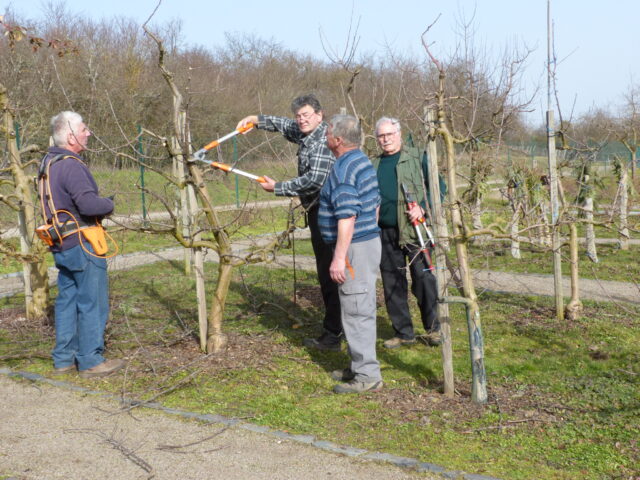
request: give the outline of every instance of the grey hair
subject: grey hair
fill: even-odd
[[[375,133],[377,134],[379,127],[384,124],[389,123],[393,125],[397,128],[397,132],[400,133],[401,131],[400,121],[396,118],[383,116],[376,122],[375,129]]]
[[[307,105],[313,108],[313,109],[316,114],[323,110],[319,101],[314,94],[307,94],[295,98],[291,104],[291,110],[294,115],[303,107]]]
[[[51,126],[51,133],[55,146],[62,147],[66,146],[68,143],[68,134],[76,130],[83,121],[82,117],[78,113],[70,111],[64,111],[52,117],[50,124]]]
[[[343,139],[344,143],[350,146],[360,146],[362,138],[362,133],[359,121],[355,116],[338,114],[332,117],[329,123],[331,125],[333,137],[337,138],[339,137]]]

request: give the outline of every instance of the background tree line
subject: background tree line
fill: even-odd
[[[54,113],[64,109],[76,110],[83,115],[98,139],[91,147],[118,149],[130,146],[138,124],[152,131],[166,131],[170,121],[170,94],[157,70],[155,45],[134,21],[125,17],[95,20],[73,14],[60,5],[50,5],[39,21],[5,14],[5,24],[23,26],[35,38],[58,39],[71,47],[62,55],[62,48],[38,48],[31,42],[0,42],[0,81],[8,90],[16,110],[22,144],[33,143],[46,147],[48,141],[48,120]],[[153,27],[164,40],[167,52],[166,65],[174,73],[176,85],[186,93],[185,103],[194,144],[203,144],[218,135],[232,130],[239,118],[258,111],[286,115],[292,98],[306,92],[316,92],[329,116],[348,104],[345,91],[352,76],[341,65],[288,50],[274,41],[240,35],[228,35],[226,44],[212,49],[185,45],[179,21]],[[421,106],[437,83],[437,73],[425,58],[406,58],[389,52],[383,55],[361,55],[354,63],[359,71],[351,95],[369,135],[376,119],[384,114],[399,117],[406,131],[420,132]],[[499,81],[489,67],[472,65],[470,58],[453,58],[448,72],[452,97],[458,97],[471,86],[493,93],[479,96],[472,102],[460,101],[452,104],[451,118],[468,118],[470,109],[475,112],[474,132],[485,132],[491,129],[491,116],[499,91]],[[526,128],[521,112],[515,112],[505,135],[523,136]],[[106,163],[110,156],[99,156]],[[374,147],[371,137],[367,146]]]

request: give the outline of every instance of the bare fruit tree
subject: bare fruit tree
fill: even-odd
[[[19,146],[18,129],[14,106],[10,103],[9,93],[6,87],[0,82],[0,111],[2,115],[2,123],[0,129],[4,137],[6,157],[0,165],[0,202],[16,213],[20,245],[19,251],[8,241],[0,240],[0,252],[10,257],[17,258],[22,264],[26,310],[27,318],[43,319],[48,316],[50,305],[49,280],[46,262],[47,247],[36,237],[35,231],[40,219],[40,211],[36,195],[34,171],[38,160],[25,160],[24,157],[39,150],[38,146],[33,144],[24,146]],[[7,23],[0,15],[0,29],[2,30],[10,58],[21,43],[26,43],[30,45],[32,53],[36,54],[42,47],[57,51],[60,58],[75,50],[69,41],[53,40],[46,40],[32,34],[30,30],[20,25]]]
[[[455,247],[457,266],[454,273],[459,279],[462,297],[445,297],[444,302],[462,302],[466,306],[471,354],[472,375],[472,400],[483,404],[487,399],[483,340],[478,299],[475,289],[469,259],[469,244],[474,237],[510,238],[514,232],[507,232],[504,226],[493,224],[484,228],[479,220],[481,202],[491,170],[487,165],[489,160],[494,163],[501,151],[503,136],[510,126],[519,121],[520,115],[529,103],[528,99],[521,100],[519,81],[529,49],[506,51],[500,61],[500,68],[493,69],[485,62],[480,62],[480,58],[472,46],[469,23],[464,27],[462,55],[453,57],[445,64],[432,53],[426,36],[433,24],[423,33],[422,42],[425,51],[435,69],[433,73],[437,78],[431,87],[435,93],[425,93],[423,102],[436,111],[435,133],[442,141],[448,187],[448,201],[446,205],[451,225],[451,241]],[[471,161],[469,184],[465,198],[471,202],[473,212],[471,226],[463,219],[468,206],[458,192],[458,178],[460,174],[461,160],[466,155]],[[489,74],[493,71],[500,71],[498,75]]]
[[[188,194],[181,197],[191,199],[191,204],[189,224],[191,228],[189,236],[185,236],[181,216],[175,212],[169,202],[163,202],[173,222],[172,226],[168,230],[180,244],[189,249],[208,249],[215,252],[218,258],[218,272],[215,291],[210,301],[207,326],[202,333],[201,343],[207,353],[218,352],[227,344],[227,338],[222,329],[226,299],[228,294],[234,268],[244,265],[268,261],[273,258],[274,253],[287,239],[291,231],[295,228],[294,223],[290,223],[286,230],[259,245],[255,244],[245,253],[239,253],[233,249],[233,244],[226,225],[221,219],[207,190],[202,169],[192,157],[192,151],[185,105],[182,94],[174,81],[174,75],[165,64],[166,53],[162,40],[145,26],[145,33],[156,42],[158,50],[158,67],[172,94],[172,115],[170,139],[164,142],[170,157],[186,167],[184,181],[171,180],[175,187],[180,190],[191,190]]]
[[[9,186],[14,192],[8,195],[0,195],[0,203],[4,204],[16,212],[19,226],[20,250],[16,251],[10,244],[0,240],[0,251],[4,254],[19,259],[22,263],[27,317],[39,319],[47,317],[50,301],[47,266],[45,260],[46,250],[35,234],[39,214],[33,186],[34,182],[33,176],[27,173],[27,167],[34,162],[23,162],[22,155],[38,149],[34,146],[28,146],[20,151],[17,144],[15,125],[15,119],[6,88],[0,84],[0,110],[2,114],[2,124],[0,128],[4,136],[8,160],[8,167],[0,169],[0,185]],[[3,172],[9,172],[11,180],[2,176]]]

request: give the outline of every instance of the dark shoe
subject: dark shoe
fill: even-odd
[[[374,382],[359,382],[354,379],[348,382],[339,384],[334,386],[333,391],[338,394],[353,393],[378,392],[382,389],[383,385],[382,380]]]
[[[345,382],[349,382],[355,378],[355,374],[350,368],[346,368],[341,370],[335,370],[331,372],[331,378],[336,381]]]
[[[73,373],[77,370],[75,365],[70,365],[64,367],[54,368],[52,374],[57,376],[58,375],[63,375],[71,373]]]
[[[442,344],[442,335],[440,331],[433,331],[435,332],[430,332],[424,335],[419,336],[420,341],[424,343],[428,346],[438,346]]]
[[[335,351],[341,351],[341,340],[339,336],[337,337],[333,334],[325,331],[317,338],[307,338],[303,340],[303,345],[309,348],[314,348],[318,350]]]
[[[393,349],[398,348],[402,346],[411,345],[415,344],[416,342],[415,338],[411,339],[403,339],[398,337],[394,337],[390,339],[383,342],[383,346],[388,349]]]
[[[110,360],[106,360],[102,363],[96,366],[89,369],[84,370],[79,373],[80,377],[85,378],[91,378],[102,377],[107,376],[121,369],[125,366],[125,361],[118,359],[114,359]]]

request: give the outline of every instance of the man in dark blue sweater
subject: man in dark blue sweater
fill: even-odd
[[[333,248],[333,256],[329,270],[331,278],[338,286],[342,324],[351,358],[350,368],[332,372],[332,379],[343,382],[334,387],[335,393],[358,393],[370,391],[378,391],[383,387],[379,363],[376,356],[376,280],[380,259],[381,246],[377,221],[377,215],[380,202],[376,173],[369,159],[359,148],[362,134],[359,123],[355,117],[346,115],[336,115],[331,119],[327,133],[327,144],[335,156],[336,161],[320,193],[320,207],[318,221],[323,240]]]
[[[121,360],[106,360],[102,355],[104,348],[104,332],[109,314],[108,282],[106,258],[96,254],[81,232],[80,226],[94,224],[113,211],[114,204],[112,199],[99,196],[97,184],[80,154],[85,150],[91,133],[78,113],[66,111],[52,117],[51,124],[54,147],[49,148],[41,164],[41,191],[46,219],[55,225],[62,238],[50,248],[58,271],[58,294],[55,304],[55,319],[56,343],[52,354],[54,365],[54,374],[64,374],[79,371],[81,377],[86,378],[106,376],[122,368],[125,362]]]

